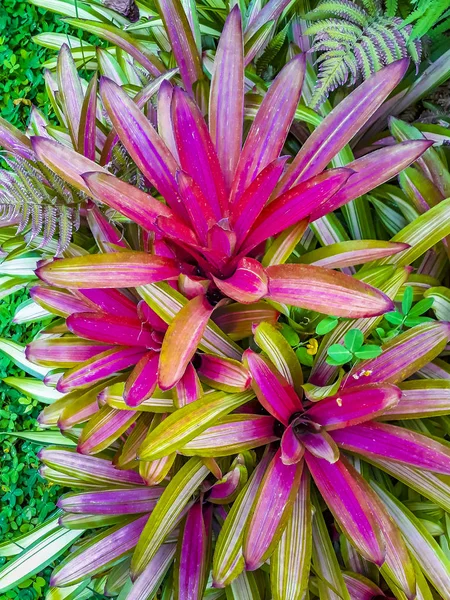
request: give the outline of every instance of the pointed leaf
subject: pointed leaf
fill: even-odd
[[[143,252],[120,252],[118,253],[92,255],[56,260],[37,269],[36,273],[41,279],[50,284],[62,287],[79,288],[114,288],[133,287],[177,277],[180,271],[175,261],[168,258],[147,254]]]
[[[276,419],[287,425],[292,415],[303,410],[301,402],[294,389],[282,375],[278,373],[272,363],[250,349],[244,352],[244,358],[248,365],[249,370],[252,376],[252,386],[260,402],[269,413],[273,415]]]
[[[158,378],[160,388],[164,390],[174,386],[184,373],[189,362],[196,351],[199,343],[203,336],[213,309],[205,296],[197,296],[188,302],[177,314],[167,329],[161,349]]]
[[[195,82],[203,77],[201,61],[187,17],[182,4],[179,0],[157,0],[157,5],[171,44],[172,49],[176,62],[179,67],[181,76],[185,87],[188,92],[192,94],[192,86]]]
[[[296,600],[302,597],[308,586],[312,547],[312,508],[310,500],[310,480],[306,468],[302,474],[300,487],[295,499],[291,516],[279,543],[270,561],[271,573],[271,587],[274,600]]]
[[[319,206],[326,206],[329,199],[333,202],[335,193],[345,184],[351,173],[346,168],[327,171],[301,183],[269,203],[259,216],[244,242],[242,251],[246,252],[260,244],[269,237],[276,235],[291,226],[310,216]]]
[[[331,432],[332,437],[338,445],[346,450],[357,453],[363,456],[371,456],[384,458],[394,461],[398,461],[413,466],[443,474],[450,474],[450,448],[424,435],[399,427],[382,423],[371,422]]]
[[[236,394],[228,394],[224,392],[215,392],[206,395],[196,401],[186,405],[167,417],[160,425],[150,432],[139,451],[139,458],[146,460],[152,460],[163,457],[176,450],[180,449],[190,441],[199,435],[220,418],[249,401],[253,396],[252,392],[244,392]]]
[[[353,318],[375,316],[393,310],[393,303],[386,295],[372,287],[354,279],[347,275],[311,265],[288,264],[271,266],[266,269],[269,280],[269,298],[274,301],[293,305],[328,314]]]
[[[134,552],[131,566],[132,572],[135,576],[141,574],[155,555],[167,536],[176,525],[182,515],[184,509],[189,502],[192,495],[197,489],[210,471],[203,464],[200,458],[193,457],[185,464],[169,482],[155,508],[150,516]]]
[[[281,451],[279,450],[271,462],[258,489],[244,536],[243,551],[247,570],[255,570],[272,554],[290,518],[297,493],[299,489],[303,466],[303,462],[292,465],[284,465],[281,459]]]
[[[339,525],[349,539],[355,546],[360,554],[368,560],[380,565],[384,562],[385,552],[374,517],[362,489],[342,462],[338,461],[332,464],[325,460],[306,452],[305,459],[312,476],[322,496]]]
[[[202,193],[207,199],[217,221],[223,216],[227,205],[225,191],[225,184],[218,157],[206,124],[199,108],[193,100],[180,88],[174,88],[172,104],[172,118],[174,131],[181,167],[190,175],[200,188]],[[192,153],[196,155],[196,160],[192,162]]]
[[[181,454],[189,456],[198,455],[204,457],[212,457],[216,458],[244,452],[253,448],[266,445],[278,438],[274,433],[275,420],[269,416],[261,416],[245,414],[232,414],[219,419],[218,423],[207,429],[188,442],[179,450]]]
[[[343,390],[332,396],[315,403],[307,412],[308,416],[316,423],[325,427],[328,431],[347,427],[376,418],[392,407],[397,405],[401,397],[401,390],[393,385],[369,385]]]
[[[303,55],[298,55],[287,64],[273,82],[260,107],[248,135],[237,166],[232,191],[232,197],[234,202],[238,200],[244,191],[264,168],[278,157],[282,149],[294,116],[299,101],[305,70],[305,59]]]
[[[279,192],[287,190],[298,181],[302,181],[319,173],[324,170],[334,156],[340,152],[365,123],[402,79],[408,67],[408,62],[405,58],[395,62],[375,73],[359,86],[341,102],[335,108],[322,122],[308,139],[289,167],[279,186]]]
[[[364,383],[378,383],[383,382],[395,384],[404,380],[439,355],[442,350],[446,345],[450,335],[450,325],[444,322],[440,323],[433,322],[418,325],[399,335],[382,346],[383,353],[376,358],[359,363],[357,367],[354,367],[343,383],[343,387],[353,387],[361,384],[359,373],[364,373]]]
[[[120,524],[93,537],[87,547],[83,545],[75,552],[70,553],[68,558],[58,565],[51,575],[51,586],[62,586],[81,582],[85,577],[94,575],[105,570],[114,564],[135,546],[143,529],[148,517],[145,515],[125,525]]]
[[[265,474],[266,469],[273,456],[273,452],[269,451],[263,457],[253,472],[249,480],[233,504],[219,534],[214,553],[212,574],[215,587],[222,588],[231,583],[244,569],[244,559],[242,549],[245,524],[250,514],[258,489]]]
[[[100,89],[104,106],[110,117],[117,134],[138,167],[142,172],[157,189],[171,207],[175,209],[179,202],[175,176],[178,166],[174,158],[151,124],[135,103],[124,90],[111,81],[104,78],[100,80]],[[94,169],[85,169],[85,173]]]
[[[214,62],[214,70],[212,78],[209,105],[209,129],[213,140],[224,177],[227,190],[230,191],[241,150],[244,101],[244,82],[243,43],[241,15],[237,4],[229,13],[219,40]]]
[[[133,186],[109,174],[95,172],[93,173],[83,173],[83,178],[90,191],[91,195],[108,206],[118,211],[148,231],[153,231],[155,228],[155,221],[160,216],[165,216],[169,217],[173,215],[172,211],[164,204]]]

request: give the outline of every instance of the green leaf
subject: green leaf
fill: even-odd
[[[408,317],[416,317],[422,315],[430,309],[434,303],[434,298],[425,298],[418,302],[408,313]]]
[[[298,335],[293,328],[292,328],[288,325],[284,323],[283,323],[280,331],[282,335],[287,341],[291,347],[296,347],[300,343],[300,339]]]
[[[47,430],[43,431],[15,432],[0,432],[0,436],[9,436],[27,440],[33,442],[40,444],[44,444],[67,446],[71,447],[76,446],[76,443],[67,437],[62,435],[59,430]]]
[[[433,318],[427,317],[408,317],[405,321],[405,325],[408,327],[413,327],[420,324],[428,322],[433,322],[434,320]]]
[[[6,564],[0,570],[0,592],[5,592],[14,588],[34,574],[40,571],[57,559],[70,545],[84,533],[84,531],[68,530],[58,525],[57,528],[45,534],[34,543]]]
[[[236,394],[231,394],[223,392],[213,392],[177,410],[160,423],[155,429],[151,431],[140,447],[138,455],[141,460],[153,460],[164,457],[181,448],[188,442],[204,431],[213,424],[221,417],[231,412],[254,397],[253,390]]]
[[[209,470],[203,463],[202,459],[198,457],[193,457],[178,471],[168,484],[151,514],[147,523],[142,533],[133,555],[131,568],[134,575],[140,575],[154,556],[165,539],[179,521],[183,510],[190,500],[193,494],[208,474]]]
[[[283,375],[299,394],[301,394],[301,386],[303,382],[303,373],[294,352],[283,334],[283,331],[279,332],[274,326],[266,322],[258,324],[254,331],[254,340],[280,372]],[[298,341],[297,346],[300,339],[293,329],[289,327],[295,334]]]
[[[407,286],[405,289],[402,300],[402,311],[404,315],[408,314],[412,306],[413,300],[413,289],[411,286]]]
[[[314,361],[314,357],[308,353],[305,347],[301,346],[295,351],[295,353],[300,363],[306,366],[310,367],[312,366]]]
[[[395,325],[399,325],[403,322],[404,316],[400,313],[396,311],[395,311],[384,314],[384,317],[390,324]]]
[[[351,360],[353,356],[351,352],[346,348],[340,344],[333,344],[328,348],[327,353],[329,357],[335,361],[335,364],[344,364]]]
[[[338,318],[334,317],[326,317],[326,318],[319,322],[319,323],[316,327],[315,331],[317,335],[324,335],[332,331],[338,324]]]
[[[354,328],[349,331],[345,334],[344,341],[345,347],[351,352],[355,352],[361,348],[364,342],[364,335],[362,331],[358,329]],[[336,358],[330,352],[329,354],[334,358]]]
[[[355,352],[355,356],[360,359],[363,360],[371,358],[376,358],[382,354],[382,348],[375,345],[368,344],[363,346],[359,350]]]

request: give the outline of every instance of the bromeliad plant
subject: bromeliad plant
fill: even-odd
[[[54,140],[43,125],[31,142],[12,129],[1,129],[3,143],[12,151],[26,151],[29,160],[59,177],[82,198],[84,214],[100,254],[72,247],[73,257],[43,261],[35,273],[43,281],[32,290],[33,301],[60,318],[27,347],[26,364],[37,363],[46,383],[65,395],[44,409],[39,421],[46,427],[58,425],[71,447],[46,448],[40,453],[46,478],[76,491],[60,501],[62,528],[52,521],[39,541],[46,553],[33,544],[0,572],[0,589],[6,589],[75,542],[74,550],[53,573],[54,594],[79,593],[95,579],[95,589],[131,599],[170,597],[195,599],[224,596],[236,598],[265,596],[269,587],[277,600],[301,598],[309,586],[312,596],[351,598],[393,595],[410,599],[427,592],[422,573],[429,555],[422,546],[411,560],[405,545],[411,528],[396,529],[384,506],[394,511],[384,488],[376,495],[368,483],[376,472],[343,454],[353,451],[434,500],[438,474],[449,474],[447,445],[408,429],[379,423],[380,419],[443,414],[450,409],[447,388],[434,381],[401,383],[440,354],[448,340],[448,324],[420,324],[383,346],[381,355],[345,373],[325,360],[331,337],[339,344],[354,326],[366,337],[388,311],[410,272],[407,266],[430,247],[417,243],[417,226],[396,242],[361,240],[352,248],[346,243],[311,252],[286,263],[312,223],[327,224],[325,216],[389,180],[422,155],[433,143],[427,140],[405,141],[368,153],[343,167],[327,169],[403,78],[408,61],[396,61],[360,86],[325,117],[290,162],[282,153],[292,148],[291,128],[298,111],[305,69],[305,58],[298,54],[281,70],[260,102],[243,144],[246,108],[243,31],[238,6],[229,15],[216,52],[211,83],[200,95],[189,66],[179,64],[183,88],[160,76],[133,99],[111,79],[92,80],[85,92],[67,47],[60,52],[56,97],[64,108],[64,145]],[[320,342],[307,385],[295,354],[276,328],[278,318],[289,319],[294,306],[316,323],[325,314],[345,318]],[[355,557],[344,581],[328,533],[336,539],[342,530],[343,555]],[[358,563],[381,565],[382,582],[363,578]],[[439,217],[442,238],[450,231],[448,219],[432,209],[423,222],[430,228]],[[430,581],[441,593],[448,580],[443,564]],[[323,520],[324,500],[336,520],[327,527]],[[123,172],[113,172],[115,151],[122,158]],[[311,501],[309,472],[319,493]],[[353,278],[354,265],[369,263]],[[415,469],[431,472],[421,481]],[[314,576],[309,578],[312,547]],[[270,583],[265,562],[270,559]],[[147,104],[157,91],[156,103]],[[32,539],[20,541],[25,549]]]

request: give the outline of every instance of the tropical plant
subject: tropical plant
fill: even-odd
[[[365,196],[429,152],[433,142],[425,139],[392,142],[374,151],[361,140],[361,157],[354,159],[347,145],[371,120],[407,72],[405,58],[372,75],[323,118],[300,103],[306,67],[304,54],[294,54],[268,88],[260,79],[249,94],[241,13],[236,5],[228,16],[215,53],[208,56],[210,71],[204,74],[191,28],[164,12],[164,29],[180,68],[167,71],[159,56],[114,31],[136,61],[145,61],[152,80],[143,86],[105,78],[83,82],[68,46],[61,48],[55,78],[47,73],[48,91],[62,126],[55,128],[35,116],[28,137],[2,122],[0,140],[8,151],[29,161],[81,196],[83,224],[79,245],[69,244],[62,259],[40,261],[26,314],[57,316],[26,349],[12,345],[8,351],[30,369],[37,369],[47,389],[62,395],[42,411],[40,441],[52,443],[40,453],[44,478],[74,490],[58,502],[61,510],[39,529],[0,549],[14,558],[0,570],[0,591],[9,589],[72,549],[53,574],[53,597],[85,598],[98,592],[125,598],[224,598],[260,597],[295,600],[308,590],[311,598],[404,597],[431,597],[423,572],[441,595],[450,581],[450,569],[444,553],[410,510],[408,486],[445,510],[450,504],[446,484],[449,452],[443,427],[391,425],[380,421],[446,415],[449,411],[448,387],[439,357],[449,340],[448,323],[421,322],[382,345],[372,334],[405,294],[405,285],[418,261],[450,233],[449,200],[443,200],[402,227],[391,240],[334,238],[344,229],[336,210],[351,233],[370,227]],[[377,356],[345,368],[327,360],[329,347],[346,343],[356,355],[363,350],[351,329]],[[298,151],[296,124],[303,118],[314,129]],[[313,361],[304,370],[297,359],[301,347]],[[398,501],[390,494],[395,486],[405,485]],[[177,2],[161,5],[179,15]],[[314,231],[323,249],[309,243]],[[244,117],[251,121],[244,137]],[[435,292],[445,306],[445,293]],[[337,557],[349,572],[343,574]]]
[[[318,60],[319,64],[318,80],[311,102],[312,107],[319,107],[332,91],[346,83],[351,86],[379,70],[384,66],[409,55],[418,66],[421,58],[421,44],[417,36],[410,40],[412,26],[404,23],[401,18],[395,16],[396,3],[388,2],[383,12],[379,1],[355,2],[348,0],[323,0],[311,11],[305,15],[305,19],[315,22],[306,29],[305,35],[315,36],[310,51],[320,53]]]

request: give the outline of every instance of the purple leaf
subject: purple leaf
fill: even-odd
[[[242,258],[238,264],[235,273],[227,279],[221,279],[213,277],[214,282],[224,295],[244,304],[251,304],[259,300],[266,295],[268,290],[267,283],[267,277],[264,269],[259,262],[252,258]]]
[[[94,162],[96,158],[96,136],[97,130],[96,126],[97,106],[97,73],[95,73],[90,82],[84,98],[81,113],[77,145],[79,152]]]
[[[67,512],[81,514],[117,515],[147,513],[151,512],[155,506],[163,490],[163,487],[140,487],[133,489],[101,490],[101,491],[77,493],[66,494],[58,499],[57,506]]]
[[[294,431],[292,424],[290,424],[284,431],[281,441],[281,459],[284,464],[289,465],[298,463],[304,457],[305,447],[299,439]]]
[[[151,350],[141,358],[134,368],[127,380],[124,390],[124,399],[127,405],[131,407],[136,407],[152,395],[156,388],[159,359],[159,355]]]
[[[381,566],[385,558],[385,551],[379,534],[379,530],[371,511],[364,492],[340,459],[332,464],[326,460],[314,456],[306,451],[305,456],[306,462],[323,499],[327,504],[344,533],[355,546],[360,554],[368,560]]]
[[[339,449],[328,433],[324,430],[316,432],[312,431],[306,431],[298,435],[300,441],[307,451],[312,455],[318,458],[323,459],[332,464],[336,462],[339,458]]]
[[[125,525],[121,524],[112,528],[93,537],[87,547],[82,545],[78,551],[70,553],[68,558],[54,570],[51,579],[51,585],[57,587],[79,582],[89,576],[105,570],[132,549],[136,544],[148,518],[147,514]]]
[[[192,94],[192,87],[195,82],[203,77],[201,62],[192,32],[181,0],[157,0],[157,5],[171,44],[172,50],[182,78],[185,87],[188,92]]]
[[[177,596],[179,600],[192,600],[202,598],[206,584],[207,568],[206,564],[209,540],[206,532],[201,502],[196,502],[188,511],[184,525],[180,534],[177,551],[177,560],[174,573],[174,585],[177,591]]]
[[[283,170],[287,157],[282,157],[273,161],[262,170],[240,197],[233,205],[231,214],[232,228],[236,234],[238,247],[248,233],[257,218],[264,207],[275,187]]]
[[[232,189],[232,196],[233,202],[237,201],[246,189],[263,169],[278,158],[284,144],[299,102],[305,71],[305,55],[298,55],[285,66],[275,79],[264,98],[249,132],[238,163]]]
[[[225,185],[228,193],[231,187],[241,151],[242,139],[242,127],[244,115],[244,74],[242,24],[239,6],[235,5],[229,14],[220,37],[215,57],[209,103],[209,128],[217,153],[225,181]]]
[[[70,475],[74,473],[82,481],[88,482],[93,480],[104,486],[120,487],[137,486],[145,486],[144,480],[133,470],[119,470],[114,467],[110,460],[89,456],[83,456],[75,451],[53,447],[47,447],[39,452],[38,457],[45,465],[63,473]]]
[[[279,233],[309,216],[316,209],[323,206],[326,213],[330,211],[326,208],[331,197],[332,204],[334,195],[348,179],[352,172],[347,169],[338,169],[327,171],[301,183],[271,202],[260,214],[246,239],[243,242],[242,252],[247,252],[270,237]]]
[[[386,458],[393,461],[397,461],[427,470],[443,474],[450,474],[450,448],[424,435],[399,427],[382,423],[370,422],[329,433],[338,445],[345,449],[370,458],[372,456]]]
[[[168,279],[178,277],[180,270],[175,260],[141,252],[120,252],[107,254],[88,255],[58,260],[43,265],[36,269],[36,275],[47,283],[61,287],[78,288],[116,288],[135,287]]]
[[[203,390],[196,370],[190,362],[187,366],[184,374],[178,382],[173,390],[174,399],[174,403],[177,408],[180,408],[199,399],[203,394]]]
[[[192,226],[198,238],[203,245],[207,245],[208,233],[209,228],[215,224],[217,216],[209,201],[205,196],[199,186],[187,173],[180,171],[177,176],[180,197],[182,198]]]
[[[65,372],[62,378],[58,381],[57,390],[64,393],[79,387],[85,387],[100,380],[110,376],[137,363],[145,351],[143,347],[130,347],[126,348],[118,346],[116,349],[106,351],[82,363],[70,370]]]
[[[346,168],[355,172],[329,202],[320,207],[311,214],[311,221],[318,219],[328,213],[336,210],[345,204],[363,195],[392,178],[412,163],[428,149],[433,143],[428,141],[407,141],[373,152],[346,165]]]
[[[259,487],[246,528],[243,551],[247,570],[251,571],[259,568],[272,553],[283,532],[291,513],[294,501],[299,488],[303,467],[303,462],[293,465],[284,465],[281,459],[281,450],[279,450],[267,468],[263,479]]]
[[[401,396],[401,390],[393,385],[387,384],[383,385],[366,385],[348,390],[342,390],[336,395],[325,398],[308,409],[307,414],[314,422],[325,427],[328,431],[358,424],[376,418],[390,408],[397,405]]]
[[[119,290],[113,289],[80,289],[73,292],[79,297],[86,300],[90,306],[94,306],[95,310],[107,313],[114,316],[119,316],[134,319],[138,319],[137,306],[134,301]],[[88,312],[89,306],[88,309],[80,310],[73,312]]]
[[[361,375],[365,384],[374,383],[397,383],[404,380],[439,355],[446,345],[450,335],[450,323],[444,322],[432,322],[418,325],[401,334],[382,346],[383,352],[379,357],[361,362],[358,366],[353,368],[344,381],[342,387],[352,387],[360,385]]]
[[[112,348],[104,343],[93,343],[88,340],[81,339],[73,336],[66,336],[59,338],[44,338],[38,339],[27,345],[25,354],[26,358],[35,364],[56,368],[61,367],[65,368],[77,366],[78,364]]]
[[[219,457],[227,456],[250,449],[268,444],[277,439],[274,430],[275,420],[270,416],[264,416],[241,414],[234,414],[222,418],[217,425],[212,426],[190,441],[179,452],[188,456],[194,455]]]
[[[146,329],[138,319],[131,319],[124,317],[108,315],[101,313],[75,313],[68,317],[66,323],[69,330],[80,337],[111,344],[154,348],[155,343],[150,330]]]
[[[202,114],[195,102],[180,88],[174,88],[172,104],[172,118],[176,142],[181,166],[195,181],[208,201],[217,222],[225,214],[227,207],[227,199],[225,189],[225,184],[215,148]],[[194,155],[196,160],[191,160]]]
[[[116,210],[136,223],[148,231],[154,231],[156,218],[162,216],[170,217],[174,214],[169,207],[137,188],[109,174],[95,172],[91,173],[84,173],[82,177],[89,189],[92,196],[97,200]]]
[[[32,287],[29,291],[32,299],[38,304],[47,310],[59,316],[66,317],[75,312],[85,312],[96,309],[88,302],[86,302],[70,293],[65,290],[56,289],[41,285]]]
[[[288,425],[291,416],[297,412],[303,411],[302,404],[294,389],[288,382],[275,368],[271,362],[249,348],[244,353],[244,358],[248,365],[249,370],[252,376],[252,386],[260,402],[268,412],[285,425]]]
[[[120,139],[141,171],[158,190],[173,210],[184,213],[180,205],[180,200],[178,196],[175,175],[179,167],[176,161],[149,121],[134,102],[123,89],[110,80],[104,78],[100,79],[100,91],[105,108],[108,112],[114,127]],[[84,169],[85,173],[93,169]]]
[[[394,310],[394,304],[385,294],[366,284],[347,275],[324,268],[310,265],[290,264],[269,266],[265,269],[269,279],[269,292],[267,296],[270,300],[332,315],[353,318],[375,316]]]
[[[289,167],[278,188],[278,193],[283,192],[299,181],[303,181],[323,171],[335,155],[339,153],[354,136],[402,79],[408,67],[408,59],[403,59],[394,62],[374,74],[337,105],[315,130],[303,146]]]

